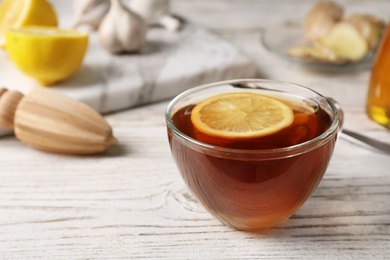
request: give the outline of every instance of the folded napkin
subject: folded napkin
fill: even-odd
[[[232,45],[216,35],[201,27],[186,22],[180,32],[170,32],[157,27],[148,31],[147,44],[141,53],[126,55],[113,55],[109,53],[99,45],[95,34],[91,34],[89,47],[82,66],[77,73],[70,78],[50,88],[86,103],[96,110],[102,113],[107,113],[128,108],[139,105],[171,98],[185,90],[198,85],[223,80],[238,78],[251,78],[256,76],[257,72],[255,64]],[[18,90],[24,93],[36,86],[41,86],[38,82],[21,74],[8,59],[6,52],[0,50],[0,86]],[[6,132],[0,129],[0,136]]]

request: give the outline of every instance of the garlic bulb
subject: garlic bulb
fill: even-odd
[[[112,53],[133,52],[139,51],[143,46],[146,40],[146,34],[147,28],[146,24],[142,18],[130,10],[119,0],[111,0],[111,5],[109,11],[100,25],[98,33],[100,42],[106,49]]]
[[[180,20],[170,15],[170,0],[129,0],[128,4],[129,4],[130,9],[139,15],[150,25],[158,25],[162,26],[171,31],[175,31],[179,29],[181,24]]]
[[[105,0],[74,0],[73,4],[74,14],[73,23],[72,27],[76,28],[82,25],[89,25],[92,29],[97,30],[102,20],[108,11],[109,9],[109,1]]]

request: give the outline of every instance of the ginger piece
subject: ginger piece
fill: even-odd
[[[287,54],[294,58],[305,60],[323,62],[327,62],[333,58],[330,58],[334,55],[329,55],[329,56],[319,48],[312,46],[302,45],[298,45],[293,47],[288,50]]]
[[[344,11],[343,7],[336,3],[331,1],[324,1],[314,5],[305,18],[304,25],[304,35],[307,45],[302,46],[298,45],[289,49],[287,53],[292,57],[304,60],[334,63],[342,63],[359,61],[365,57],[377,47],[382,37],[385,27],[384,21],[370,14],[354,14],[344,17]]]
[[[322,63],[332,62],[333,63],[342,63],[345,61],[341,59],[340,59],[335,55],[333,51],[330,50],[319,46],[298,45],[293,47],[288,50],[288,55],[294,58],[296,58],[302,60],[312,61]]]
[[[308,41],[316,41],[322,38],[329,33],[330,30],[342,19],[344,11],[343,7],[336,3],[329,1],[320,2],[313,6],[313,7],[309,12],[306,17],[304,22],[305,38]]]
[[[323,47],[332,50],[338,58],[345,59],[351,61],[357,61],[362,59],[368,54],[369,50],[369,45],[365,38],[362,35],[356,28],[356,27],[347,22],[340,22],[333,27],[326,36],[325,36],[318,41],[318,44]]]
[[[355,27],[362,35],[366,40],[368,44],[370,50],[375,49],[379,42],[382,37],[384,31],[385,25],[384,21],[374,16],[367,14],[353,14],[345,18],[345,21],[349,23]]]

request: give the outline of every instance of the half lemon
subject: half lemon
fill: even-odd
[[[50,3],[46,0],[2,0],[0,3],[0,47],[4,47],[5,43],[5,34],[9,29],[14,28],[19,28],[25,26],[31,25],[52,26],[57,26],[58,22],[57,15],[54,9]]]
[[[64,29],[60,29],[56,27],[36,27],[25,27],[18,29],[11,29],[6,33],[7,43],[7,51],[11,60],[16,66],[21,71],[27,75],[36,79],[44,85],[51,85],[68,77],[78,70],[84,58],[88,45],[88,34],[74,30]]]

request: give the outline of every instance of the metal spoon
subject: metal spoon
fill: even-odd
[[[351,138],[355,141],[357,140],[364,144],[383,152],[390,154],[390,144],[385,143],[371,138],[357,133],[349,130],[347,129],[343,129],[342,132],[342,134],[348,138],[348,139]]]

